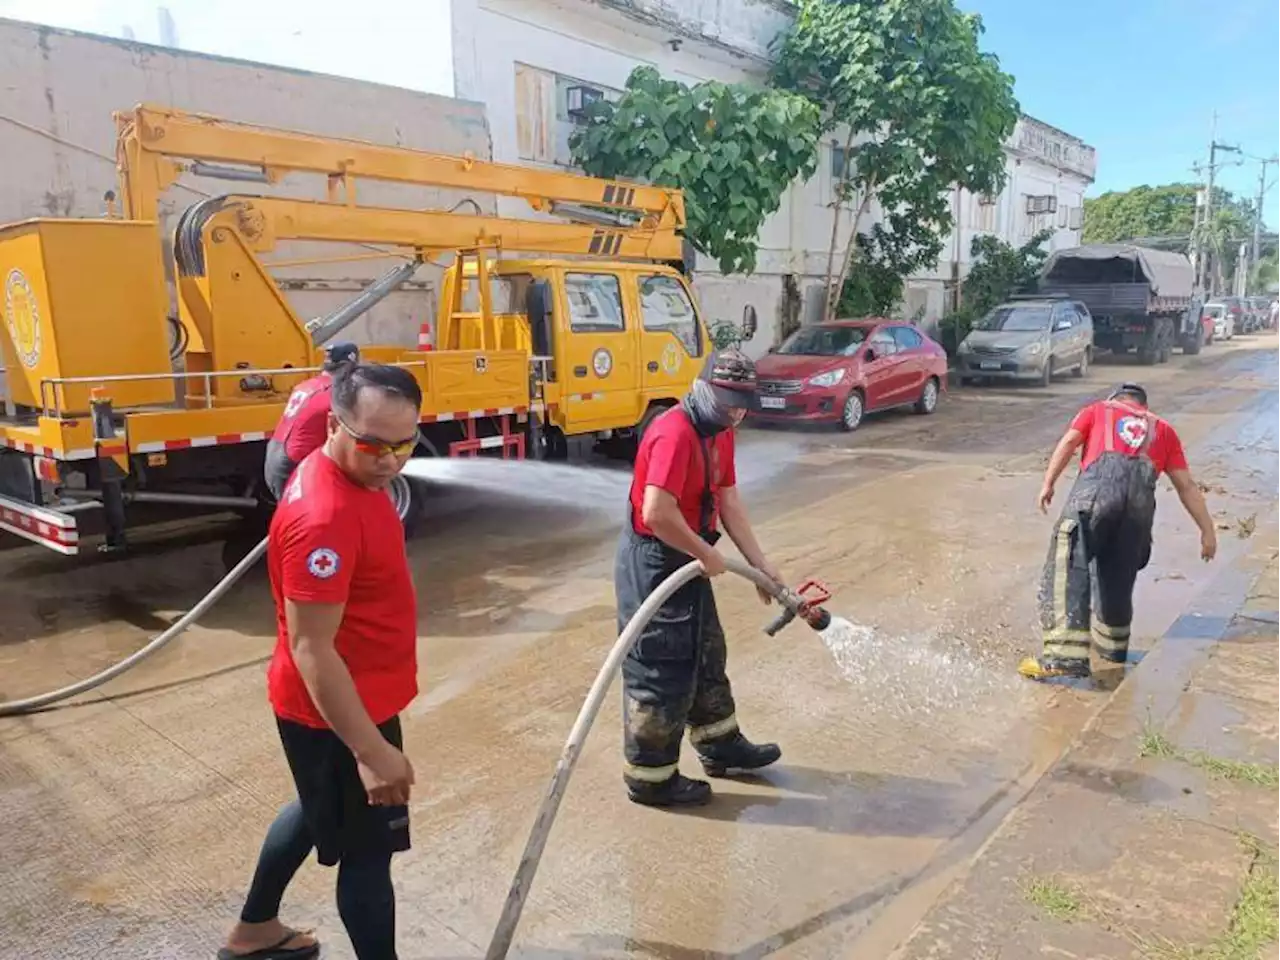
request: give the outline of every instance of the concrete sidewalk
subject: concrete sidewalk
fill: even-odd
[[[1131,673],[1113,698],[1001,826],[894,955],[896,959],[951,958],[1015,960],[1032,957],[1239,960],[1277,957],[1277,585],[1279,577],[1274,517],[1243,559],[1227,569]]]

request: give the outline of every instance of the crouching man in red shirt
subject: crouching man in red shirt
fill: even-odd
[[[395,960],[395,903],[390,871],[392,854],[410,848],[408,802],[415,774],[403,751],[398,715],[417,694],[416,603],[400,522],[385,489],[415,448],[422,391],[410,373],[394,366],[359,364],[339,371],[334,379],[326,442],[299,464],[285,487],[269,531],[268,565],[277,611],[277,642],[268,672],[269,696],[298,797],[281,811],[268,831],[244,908],[218,960],[308,960],[320,953],[316,938],[283,926],[277,916],[286,886],[314,847],[320,864],[337,867],[337,908],[359,960]]]
[[[1217,553],[1216,530],[1201,493],[1190,472],[1181,442],[1174,427],[1148,410],[1146,390],[1136,383],[1124,383],[1106,400],[1090,404],[1077,414],[1051,456],[1038,500],[1043,513],[1052,501],[1055,483],[1077,450],[1082,449],[1080,472],[1057,522],[1038,590],[1044,647],[1040,656],[1023,660],[1019,673],[1034,679],[1090,676],[1090,640],[1103,661],[1122,664],[1127,659],[1136,577],[1150,560],[1157,479],[1162,472],[1169,477],[1183,505],[1201,531],[1201,557],[1208,562]],[[1097,609],[1092,607],[1096,589]]]
[[[619,633],[662,580],[692,559],[700,561],[706,573],[680,588],[658,610],[623,663],[625,781],[631,801],[650,806],[704,804],[712,797],[709,783],[680,775],[678,761],[685,726],[708,776],[761,768],[778,760],[782,754],[776,743],[752,744],[739,729],[731,687],[726,673],[727,647],[710,580],[727,569],[716,547],[719,520],[748,562],[778,582],[781,576],[762,554],[736,487],[734,431],[756,398],[755,365],[739,351],[730,349],[716,353],[681,404],[658,417],[645,432],[638,449],[627,516],[614,564]]]

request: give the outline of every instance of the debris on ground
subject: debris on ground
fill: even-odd
[[[1257,515],[1255,513],[1243,518],[1237,518],[1237,536],[1241,539],[1245,539],[1253,535],[1255,531],[1257,522]]]

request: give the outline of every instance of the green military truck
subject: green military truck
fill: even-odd
[[[1189,355],[1199,353],[1204,340],[1201,318],[1202,301],[1195,289],[1194,269],[1184,254],[1124,244],[1093,244],[1052,252],[1042,268],[1038,285],[1043,294],[1083,301],[1094,319],[1094,348],[1121,355],[1133,352],[1142,364],[1166,363],[1176,345]]]

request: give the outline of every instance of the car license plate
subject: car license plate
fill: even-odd
[[[783,410],[786,406],[786,402],[785,398],[779,397],[760,397],[760,404],[762,409],[779,410]]]
[[[980,369],[989,370],[1001,370],[1001,363],[997,361],[982,361],[980,364]]]

